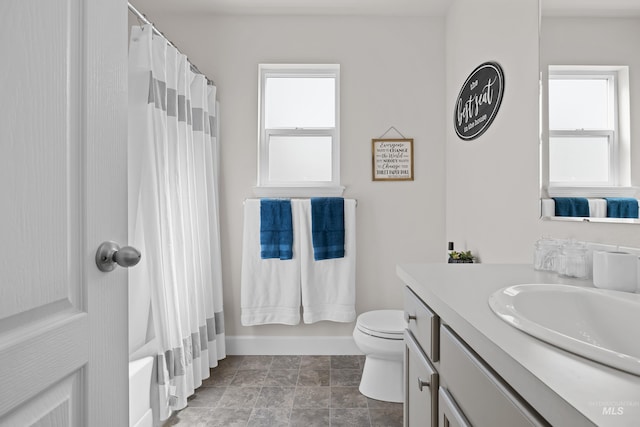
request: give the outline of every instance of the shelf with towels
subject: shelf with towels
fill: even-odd
[[[621,219],[638,219],[638,216],[630,217],[608,216],[608,202],[606,198],[586,198],[588,205],[589,215],[583,217],[588,218],[598,218]],[[543,218],[547,217],[551,217],[555,218],[562,217],[570,218],[572,216],[566,215],[556,215],[556,204],[554,198],[541,199],[541,215]]]

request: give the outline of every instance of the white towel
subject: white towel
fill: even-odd
[[[313,323],[324,320],[339,322],[352,322],[356,319],[355,300],[356,266],[356,201],[352,199],[345,199],[344,203],[345,215],[345,257],[341,258],[315,261],[313,255],[311,213],[311,200],[292,200],[292,210],[299,213],[299,232],[300,244],[301,288],[302,295],[303,317],[305,323]],[[296,229],[294,224],[294,234]]]
[[[271,259],[262,259],[260,255],[260,199],[249,199],[245,201],[244,216],[243,251],[241,277],[241,324],[247,326],[277,323],[291,325],[297,325],[300,321],[300,235],[299,213],[297,215],[292,202],[292,217],[294,234],[293,247],[293,259],[289,260]]]
[[[590,212],[590,217],[601,218],[607,218],[607,203],[605,199],[599,198],[595,199],[588,199],[588,201]]]
[[[552,199],[541,199],[541,216],[544,217],[554,217],[555,215],[555,201]]]

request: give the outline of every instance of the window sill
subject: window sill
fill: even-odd
[[[281,198],[290,197],[294,198],[299,197],[341,197],[345,189],[345,186],[319,187],[302,187],[266,186],[261,186],[259,187],[253,187],[254,196],[259,197],[272,197]]]
[[[549,186],[548,191],[549,197],[591,197],[595,198],[610,197],[635,197],[637,193],[638,187],[612,187],[564,186]]]

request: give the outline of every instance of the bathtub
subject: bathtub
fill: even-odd
[[[153,357],[145,357],[129,363],[129,427],[153,427],[153,416],[150,403],[151,379],[153,364]]]

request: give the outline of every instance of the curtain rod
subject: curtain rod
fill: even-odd
[[[128,1],[128,10],[140,20],[146,24],[151,25],[152,31],[157,35],[163,38],[166,42],[180,52],[180,49],[160,31],[157,28],[144,14],[139,11]],[[204,73],[202,73],[192,61],[187,58],[192,71],[199,74],[203,75],[209,84],[215,85],[215,82],[207,77]]]

